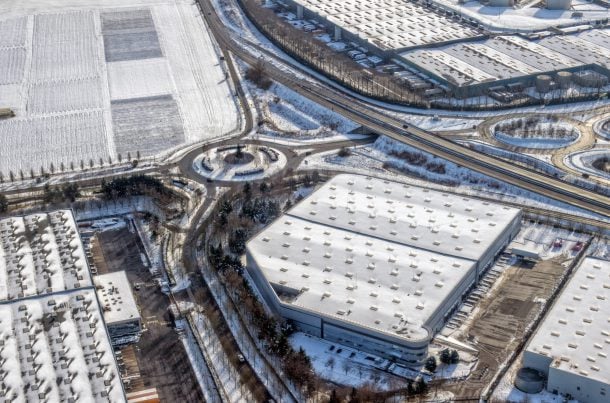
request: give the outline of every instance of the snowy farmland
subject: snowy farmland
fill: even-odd
[[[0,121],[0,171],[6,178],[11,171],[18,177],[20,172],[27,177],[56,170],[96,166],[119,159],[127,154],[149,156],[162,154],[187,144],[225,135],[239,128],[238,110],[222,63],[196,6],[188,0],[134,0],[127,3],[114,0],[71,0],[59,3],[66,9],[57,8],[57,2],[42,0],[27,2],[11,0],[0,3],[0,107],[11,107],[17,117]]]

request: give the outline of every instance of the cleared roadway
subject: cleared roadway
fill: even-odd
[[[572,185],[543,174],[500,159],[479,153],[431,133],[412,126],[403,126],[403,122],[377,111],[375,107],[360,100],[345,92],[341,92],[319,82],[304,70],[300,69],[299,73],[309,76],[308,80],[296,78],[288,69],[283,70],[247,51],[233,39],[234,34],[229,31],[217,15],[212,5],[208,1],[198,0],[203,14],[218,43],[250,65],[262,60],[270,78],[317,103],[322,105],[376,132],[387,136],[398,141],[493,178],[548,197],[567,204],[594,212],[606,218],[610,218],[610,198]],[[257,50],[265,54],[265,59],[273,59],[277,62],[286,65],[285,61],[268,51],[250,43],[249,46],[256,46]],[[242,37],[240,42],[247,42]]]

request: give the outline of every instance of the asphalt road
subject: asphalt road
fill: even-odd
[[[315,102],[332,110],[376,132],[387,136],[403,143],[496,179],[577,207],[610,217],[610,198],[572,185],[532,170],[489,156],[476,152],[432,133],[410,126],[404,128],[402,122],[374,109],[372,105],[352,96],[345,91],[339,91],[317,80],[302,69],[298,73],[307,75],[309,79],[305,80],[296,77],[286,69],[281,69],[265,60],[273,60],[285,64],[278,56],[252,43],[247,44],[265,54],[264,58],[260,58],[246,50],[232,37],[236,36],[228,31],[209,2],[198,0],[204,16],[218,43],[225,49],[230,51],[249,64],[263,62],[267,73],[271,79],[284,85]],[[240,37],[240,42],[246,41]]]

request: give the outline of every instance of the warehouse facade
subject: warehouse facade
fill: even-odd
[[[339,175],[328,182],[251,240],[247,246],[247,268],[263,297],[276,313],[292,321],[305,332],[403,363],[419,362],[426,357],[429,342],[500,252],[520,230],[521,212],[517,209],[398,183],[356,175]]]

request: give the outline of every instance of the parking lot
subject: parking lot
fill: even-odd
[[[125,269],[130,282],[134,287],[134,295],[139,306],[145,331],[137,344],[123,348],[120,354],[125,365],[125,372],[131,380],[126,387],[126,393],[134,391],[155,387],[162,402],[202,402],[203,398],[182,343],[172,327],[168,312],[170,302],[168,297],[160,291],[158,286],[142,262],[141,254],[143,250],[136,235],[126,227],[116,230],[100,232],[93,238],[92,257],[97,271],[101,274]]]

